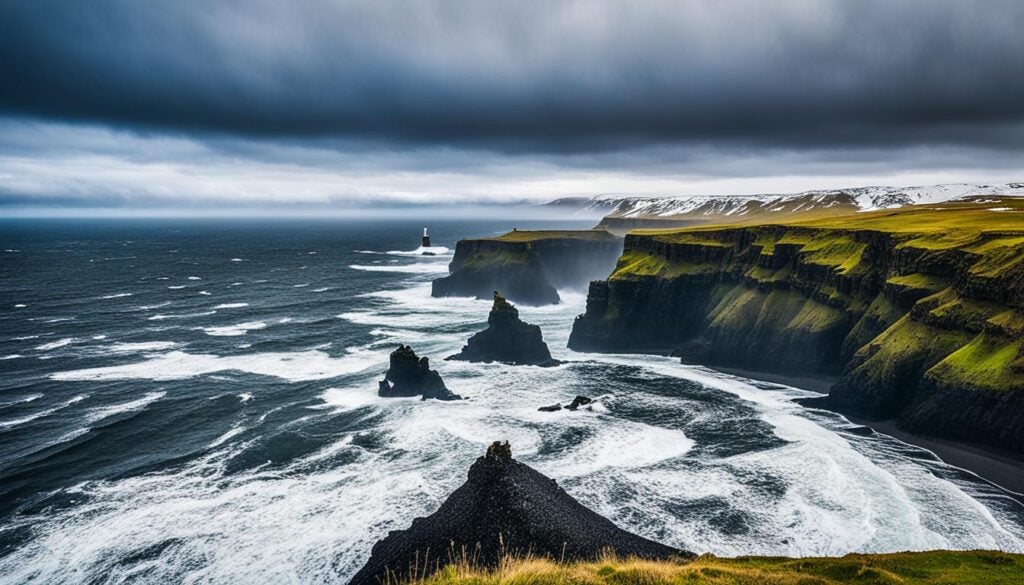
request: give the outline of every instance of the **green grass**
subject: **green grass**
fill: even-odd
[[[746,557],[727,559],[704,555],[692,561],[650,561],[616,558],[610,555],[593,562],[560,563],[538,558],[508,559],[492,570],[474,568],[466,563],[451,565],[433,575],[404,581],[409,585],[833,585],[854,583],[865,585],[1007,585],[1024,583],[1024,556],[997,552],[973,551],[934,551],[930,552],[882,554],[853,554],[842,557],[824,557],[799,559],[772,557]]]
[[[613,241],[617,239],[614,235],[604,230],[594,229],[590,230],[519,230],[511,231],[491,239],[508,242],[533,242],[542,240],[561,239],[567,239],[591,241]]]
[[[1022,343],[1020,339],[1010,340],[997,336],[981,334],[937,364],[927,372],[925,376],[933,376],[946,385],[958,385],[981,389],[1004,390],[1024,387],[1024,375],[1009,366],[1020,356]]]

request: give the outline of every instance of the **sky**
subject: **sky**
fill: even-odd
[[[820,0],[480,1],[196,0],[5,0],[0,12],[0,215],[22,213],[310,212],[504,204],[608,193],[653,195],[775,193],[850,186],[1024,181],[1024,3],[1017,0]]]

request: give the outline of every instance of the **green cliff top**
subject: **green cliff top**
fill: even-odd
[[[1024,582],[1024,556],[995,552],[932,551],[934,552],[865,555],[854,554],[839,558],[814,558],[746,557],[722,559],[707,555],[690,562],[624,560],[611,557],[593,562],[559,564],[541,559],[509,560],[493,571],[475,569],[465,564],[449,566],[433,576],[409,582],[419,585],[502,585],[508,584],[553,585],[589,585],[622,584],[659,585],[705,584],[726,585],[830,585],[845,583],[859,583],[869,585],[1009,584]]]
[[[684,228],[635,230],[631,233],[657,236],[661,239],[684,242],[699,238],[701,233],[755,226],[787,226],[795,228],[810,228],[840,230],[872,230],[896,234],[922,235],[921,247],[928,245],[940,248],[953,247],[969,243],[980,233],[1009,232],[1006,236],[1020,239],[1024,234],[1024,198],[1014,197],[979,196],[960,201],[833,215],[809,219],[805,216],[793,216],[773,221],[758,221],[758,217],[746,222],[704,225]]]
[[[514,230],[500,236],[490,239],[509,242],[531,242],[543,240],[566,239],[593,241],[613,241],[618,238],[607,231],[594,229],[595,230]]]

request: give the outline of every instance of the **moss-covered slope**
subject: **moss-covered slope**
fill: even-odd
[[[608,280],[591,283],[587,311],[575,323],[569,346],[582,350],[623,351],[676,351],[684,360],[794,374],[840,375],[829,401],[863,416],[881,418],[898,416],[905,429],[1024,450],[1024,200],[981,198],[968,202],[906,208],[789,224],[636,232],[627,236],[624,253]]]
[[[853,554],[838,558],[817,558],[745,557],[730,559],[706,555],[689,562],[651,561],[608,558],[593,562],[557,563],[544,559],[510,559],[494,570],[476,569],[469,563],[450,566],[440,572],[403,583],[425,585],[487,585],[510,584],[551,585],[617,585],[632,584],[655,585],[831,585],[854,583],[866,585],[1010,585],[1024,582],[1024,556],[997,552],[975,551],[934,551],[914,553],[877,554]]]
[[[490,299],[495,290],[516,303],[528,305],[554,304],[560,301],[557,288],[583,288],[590,280],[603,277],[613,268],[622,249],[623,240],[603,230],[567,231],[513,231],[495,238],[467,239],[458,241],[453,261],[449,265],[449,276],[434,280],[432,288],[432,296],[472,296],[483,299]]]

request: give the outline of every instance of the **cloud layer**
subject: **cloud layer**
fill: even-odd
[[[749,176],[892,177],[942,168],[995,178],[1018,168],[1024,144],[1024,4],[1016,1],[896,0],[591,2],[337,1],[37,0],[0,3],[0,117],[6,134],[0,146],[0,191],[11,201],[47,193],[49,198],[128,197],[117,192],[145,192],[142,174],[165,182],[169,199],[255,197],[262,191],[303,199],[472,196],[533,197],[548,190],[662,186]],[[62,161],[68,178],[47,180],[39,168]],[[72,161],[97,163],[96,174],[73,167]],[[230,172],[243,170],[248,180],[230,180]]]

